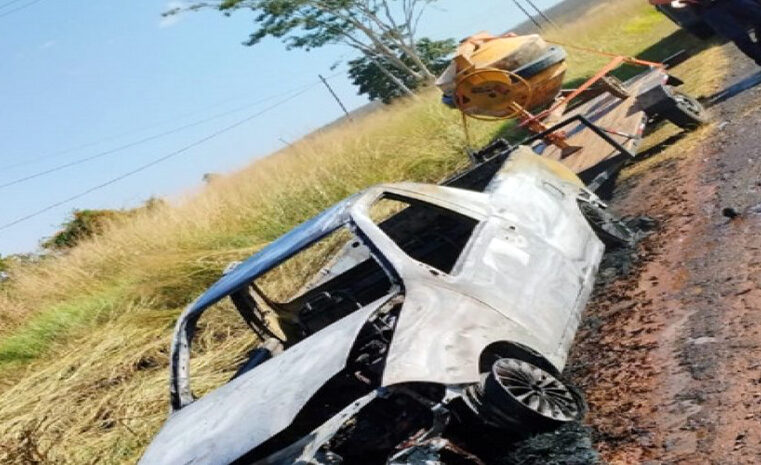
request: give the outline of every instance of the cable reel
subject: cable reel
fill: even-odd
[[[464,72],[462,77],[458,77],[453,96],[456,107],[466,116],[483,121],[497,121],[522,116],[527,112],[526,108],[531,102],[534,92],[532,85],[524,78],[511,71],[494,68],[483,68]]]

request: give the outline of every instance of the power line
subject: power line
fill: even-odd
[[[61,200],[41,209],[0,226],[0,230],[4,230],[15,225],[28,220],[48,211],[65,204],[83,197],[93,192],[101,189],[147,169],[169,159],[179,155],[206,142],[242,125],[260,116],[271,110],[288,102],[305,93],[321,83],[317,82],[304,89],[262,110],[221,129],[216,131],[181,148],[155,159],[132,170],[122,174],[65,199]]]
[[[6,165],[0,166],[0,171],[8,170],[19,167],[25,166],[73,152],[91,147],[129,135],[141,132],[154,127],[192,115],[200,113],[197,109],[197,111],[187,112],[172,118],[149,124],[93,140],[57,151],[33,158],[26,159]],[[290,92],[290,91],[274,95],[264,99],[258,100],[247,105],[252,106],[273,99]],[[220,106],[234,99],[230,98],[223,101],[204,107],[208,109]],[[231,110],[233,112],[238,110]]]
[[[561,29],[557,23],[555,22],[540,8],[531,0],[525,0],[543,19],[557,29]]]
[[[7,11],[1,14],[0,13],[0,18],[2,18],[12,14],[16,12],[27,8],[33,5],[42,1],[43,0],[33,0],[30,2],[22,5],[13,9]],[[10,2],[5,4],[5,6],[9,5],[15,2]]]
[[[189,128],[194,127],[249,108],[277,97],[286,93],[281,93],[225,112],[171,129],[104,151],[41,171],[28,175],[0,184],[0,189],[19,184],[24,182],[91,161],[155,140],[177,133]]]
[[[519,1],[520,0],[512,0],[515,5],[525,14],[528,18],[540,31],[543,30],[543,27]]]
[[[124,131],[57,151],[33,158],[24,159],[20,161],[6,165],[0,166],[0,172],[54,158],[66,154],[87,148],[95,146],[99,144],[144,131],[151,128],[201,113],[220,106],[239,98],[237,97],[231,97],[189,112],[185,112],[167,119],[157,121]],[[299,89],[292,89],[245,105],[253,106],[268,101],[289,93]]]
[[[7,8],[6,7],[19,2],[23,0],[12,0],[0,5],[0,9],[5,8]]]

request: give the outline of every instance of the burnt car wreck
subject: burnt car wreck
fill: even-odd
[[[605,247],[595,231],[607,214],[594,194],[566,167],[538,156],[526,147],[515,150],[484,188],[477,191],[443,186],[407,183],[377,186],[352,196],[279,238],[245,262],[236,265],[184,311],[177,323],[171,357],[171,415],[139,463],[143,465],[314,464],[482,464],[482,458],[450,433],[454,430],[485,428],[508,436],[546,432],[583,417],[586,408],[582,396],[560,378]],[[197,400],[191,393],[189,366],[190,348],[198,320],[209,307],[227,297],[262,342],[228,383]],[[327,256],[294,294],[279,299],[266,290],[266,280],[272,269],[319,246],[319,256]]]

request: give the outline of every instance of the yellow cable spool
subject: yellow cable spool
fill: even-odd
[[[462,76],[458,77],[453,95],[455,104],[463,114],[478,120],[489,121],[494,121],[512,118],[523,112],[532,100],[534,90],[532,86],[527,80],[513,72],[506,70],[494,68],[483,68],[470,71],[466,71]]]

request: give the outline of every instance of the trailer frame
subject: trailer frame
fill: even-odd
[[[572,169],[588,186],[590,190],[597,191],[628,163],[636,159],[647,124],[664,119],[675,120],[674,115],[668,115],[678,104],[678,97],[686,95],[674,90],[684,82],[669,74],[664,66],[654,66],[626,81],[624,85],[634,91],[630,96],[622,99],[605,92],[591,99],[568,108],[562,120],[515,143],[501,137],[479,150],[468,152],[472,164],[471,168],[448,179],[444,184],[459,187],[478,189],[483,186],[490,173],[495,173],[501,165],[518,146],[528,145],[539,155],[555,159]],[[562,149],[547,142],[560,133],[570,144],[580,146],[582,152],[565,155]],[[571,132],[563,131],[571,126]],[[695,127],[683,127],[688,130]]]

